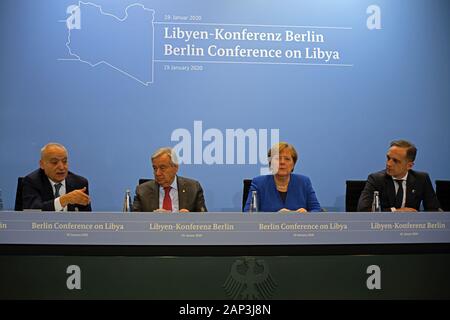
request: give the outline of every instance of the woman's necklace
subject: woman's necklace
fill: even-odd
[[[283,184],[279,182],[278,183],[276,179],[275,178],[276,187],[278,191],[282,192],[286,192],[287,190],[288,185],[289,183],[289,179],[284,183]]]

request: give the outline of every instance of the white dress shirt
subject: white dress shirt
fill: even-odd
[[[395,189],[395,193],[397,194],[398,190],[399,187],[397,182],[394,180],[402,180],[403,194],[402,204],[401,206],[402,208],[405,207],[406,199],[406,180],[407,182],[408,171],[404,177],[399,179],[392,177]],[[392,206],[391,211],[396,211],[396,208]]]
[[[60,202],[60,197],[54,199],[54,203],[55,211],[57,212],[64,211],[68,211],[67,205],[64,207],[63,208]],[[59,195],[61,196],[65,194],[66,194],[66,185],[65,180],[64,180],[60,182],[62,185],[59,190]],[[49,178],[50,183],[52,187],[53,193],[54,195],[56,190],[55,185],[59,183],[57,182],[55,182]]]

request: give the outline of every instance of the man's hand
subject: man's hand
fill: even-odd
[[[161,208],[157,208],[159,209],[156,209],[152,212],[161,213],[165,213],[167,214],[172,212],[172,211]]]
[[[399,208],[394,211],[396,212],[417,212],[417,210],[413,208],[405,207],[401,207],[403,208]]]
[[[296,210],[296,212],[301,213],[308,213],[308,211],[304,208],[300,208]]]
[[[161,213],[171,213],[173,212],[162,208],[157,208],[159,209],[156,209],[152,212]],[[189,210],[185,209],[181,209],[180,208],[179,213],[185,213],[190,212]]]
[[[85,188],[74,190],[61,196],[60,196],[59,200],[62,207],[66,207],[69,204],[74,204],[86,206],[90,203],[90,199],[89,195],[86,194],[86,187],[83,187]]]

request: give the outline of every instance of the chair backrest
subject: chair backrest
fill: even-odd
[[[441,208],[445,211],[450,211],[450,180],[436,180],[436,194],[440,204]]]
[[[139,185],[146,182],[151,180],[152,179],[144,178],[140,178],[139,181]]]
[[[16,189],[15,207],[14,211],[23,211],[23,177],[18,177],[17,190]]]
[[[251,185],[252,179],[244,179],[243,182],[243,190],[242,207],[242,211],[243,211],[248,197],[249,191]]]
[[[346,193],[345,202],[346,212],[355,212],[357,211],[357,207],[360,196],[365,186],[366,182],[366,180],[347,180],[346,183]]]

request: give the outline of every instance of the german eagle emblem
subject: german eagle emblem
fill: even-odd
[[[277,285],[273,278],[271,277],[267,263],[263,260],[252,258],[245,258],[234,261],[230,273],[223,286],[228,296],[235,300],[237,299],[241,300],[270,299],[274,292]]]

